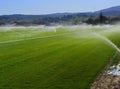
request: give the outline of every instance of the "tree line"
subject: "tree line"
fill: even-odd
[[[28,15],[29,16],[25,15],[14,15],[0,16],[0,25],[23,25],[27,26],[32,25],[45,25],[58,24],[62,24],[75,25],[84,23],[96,25],[97,24],[113,24],[120,21],[120,17],[114,16],[104,16],[102,12],[101,13],[97,15],[87,14],[78,14],[80,13],[76,14],[70,15],[52,16],[40,16],[42,15],[38,16],[40,15],[36,16]]]

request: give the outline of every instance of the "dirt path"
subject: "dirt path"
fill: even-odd
[[[107,76],[102,76],[98,81],[94,82],[94,83],[90,89],[120,89],[120,76],[117,76],[109,75]]]

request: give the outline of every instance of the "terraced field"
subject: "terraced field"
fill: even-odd
[[[118,46],[120,46],[120,32],[119,28],[114,29],[113,30],[114,26],[110,27],[93,27],[89,26],[84,28],[80,26],[81,27],[59,27],[55,28],[55,27],[33,28],[13,28],[5,30],[5,28],[1,28],[0,33],[0,89],[89,89],[91,85],[99,74],[109,62],[110,58],[113,56],[116,51],[117,50],[104,40],[93,34],[95,33],[106,36],[107,37]]]

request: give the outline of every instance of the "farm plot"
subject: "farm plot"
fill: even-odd
[[[93,34],[95,32],[102,35],[106,36],[114,42],[118,47],[120,43],[119,41],[118,43],[119,34],[116,35],[111,34],[105,30],[109,28],[92,28],[94,27],[88,28],[82,28],[82,29],[78,27],[73,30],[69,30],[69,28],[58,28],[54,30],[56,31],[46,31],[44,32],[39,30],[38,28],[33,30],[29,30],[28,28],[20,30],[14,29],[16,30],[2,31],[0,33],[0,37],[1,35],[0,42],[0,88],[3,89],[89,89],[91,84],[99,74],[109,62],[109,59],[113,56],[116,51],[117,50],[104,40]],[[98,29],[100,30],[102,31],[98,31]]]

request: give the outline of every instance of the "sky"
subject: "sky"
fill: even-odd
[[[120,5],[120,0],[0,0],[0,15],[18,14],[30,14],[35,15],[46,14],[57,13],[70,12],[74,13],[75,12],[91,12],[111,7]]]

